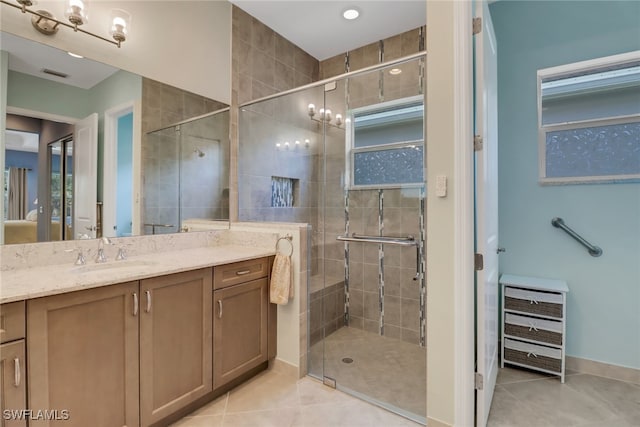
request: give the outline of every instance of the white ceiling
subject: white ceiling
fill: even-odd
[[[2,31],[0,38],[0,49],[9,52],[9,69],[41,78],[86,89],[89,89],[106,78],[118,71],[118,69],[98,62],[86,59],[77,59],[70,56],[67,52],[7,33]],[[42,72],[44,68],[67,74],[68,78],[56,77]]]
[[[281,35],[319,60],[323,60],[354,49],[424,25],[426,24],[426,0],[356,0],[352,1],[336,0],[306,0],[284,1],[262,0],[228,0],[259,20]],[[360,11],[360,17],[353,21],[347,21],[342,16],[343,11],[354,6]]]

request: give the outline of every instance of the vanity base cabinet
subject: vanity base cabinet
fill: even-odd
[[[26,410],[26,395],[25,354],[25,344],[24,339],[0,345],[0,354],[1,386],[0,390],[2,397],[0,398],[2,415],[1,425],[4,427],[27,427],[27,420],[18,416],[10,417],[6,417],[6,411],[10,411],[10,414],[17,414],[22,410]]]
[[[214,350],[213,362],[214,368],[214,390],[226,384],[246,372],[268,360],[268,330],[267,326],[268,318],[268,277],[220,289],[214,290],[214,336],[213,340]]]
[[[33,413],[48,410],[50,419],[31,419],[29,426],[44,426],[87,427],[131,427],[139,425],[139,378],[138,281],[27,301],[27,332],[29,395],[29,407]]]
[[[185,406],[212,391],[212,309],[211,305],[212,281],[212,268],[208,268],[147,279],[140,281],[141,304],[140,317],[140,393],[141,425],[147,426],[165,418]]]

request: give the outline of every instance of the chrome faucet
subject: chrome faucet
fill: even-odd
[[[77,256],[76,260],[74,264],[77,265],[84,265],[86,261],[86,259],[83,253],[83,249],[80,247],[78,247],[74,249],[66,249],[65,252],[72,252],[77,251]]]
[[[103,263],[107,261],[107,259],[104,253],[104,246],[105,244],[110,245],[112,244],[111,240],[107,237],[101,237],[103,238],[99,238],[98,250],[97,255],[95,261],[97,263]]]

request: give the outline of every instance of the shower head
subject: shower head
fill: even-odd
[[[202,157],[201,158],[205,156],[205,153],[198,147],[197,147],[192,151],[195,153],[197,153],[198,157]]]

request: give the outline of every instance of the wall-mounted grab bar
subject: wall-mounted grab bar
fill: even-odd
[[[586,247],[590,255],[594,257],[598,257],[602,255],[603,251],[600,247],[591,244],[569,227],[567,226],[562,218],[556,217],[551,220],[551,224],[556,228],[560,228],[581,244]]]
[[[343,241],[354,242],[373,243],[382,244],[391,244],[403,246],[417,246],[418,243],[413,236],[401,237],[370,236],[358,235],[354,233],[350,236],[338,236],[337,240]]]

